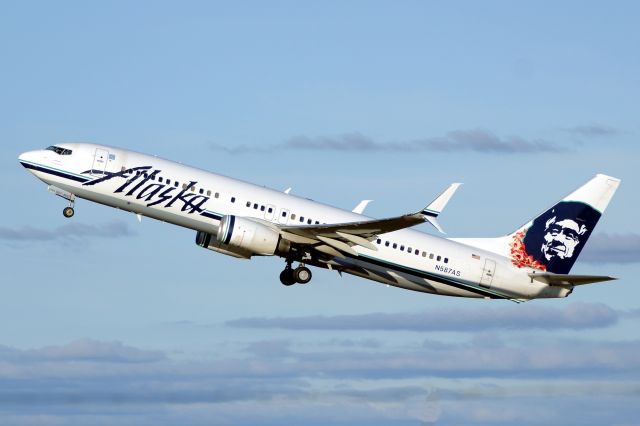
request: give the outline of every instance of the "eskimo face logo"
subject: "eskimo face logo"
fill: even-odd
[[[531,226],[515,234],[512,246],[512,262],[519,267],[531,267],[555,273],[567,274],[580,253],[601,215],[601,214],[586,203],[573,202],[561,202],[534,220]]]
[[[561,259],[568,259],[573,257],[576,248],[580,243],[580,237],[590,230],[585,225],[579,224],[574,220],[569,218],[557,221],[557,217],[554,216],[547,221],[545,225],[544,243],[542,245],[541,250],[547,262],[551,261],[556,256]]]

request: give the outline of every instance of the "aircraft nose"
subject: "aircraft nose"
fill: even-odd
[[[34,152],[35,151],[28,151],[19,155],[18,159],[20,163],[28,162],[33,160]]]
[[[38,151],[28,151],[19,155],[18,159],[20,163],[24,167],[28,169],[32,169],[34,163],[38,163],[37,156],[38,158]]]

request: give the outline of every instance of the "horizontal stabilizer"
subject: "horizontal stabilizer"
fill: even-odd
[[[528,275],[534,280],[542,282],[552,286],[569,287],[606,281],[615,280],[618,278],[606,276],[584,275],[554,274],[555,273],[529,273]]]

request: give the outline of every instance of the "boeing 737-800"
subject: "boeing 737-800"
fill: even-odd
[[[430,204],[416,212],[384,219],[373,219],[363,215],[364,201],[351,212],[303,198],[152,156],[114,147],[82,143],[64,143],[20,154],[19,162],[48,186],[49,191],[69,201],[62,214],[69,218],[73,216],[75,198],[81,198],[195,230],[195,242],[201,247],[246,260],[254,256],[281,256],[287,265],[279,277],[284,285],[309,283],[312,274],[308,266],[326,268],[410,290],[448,296],[496,298],[517,301],[568,296],[575,286],[614,279],[607,276],[573,275],[569,272],[619,185],[620,179],[599,174],[544,212],[506,236],[494,238],[466,238],[448,239],[410,229],[415,225],[428,222],[441,232],[437,218],[459,185],[452,184]]]

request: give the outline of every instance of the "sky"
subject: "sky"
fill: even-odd
[[[0,142],[0,184],[5,199],[0,215],[0,422],[4,425],[273,425],[287,423],[355,425],[636,425],[640,392],[640,234],[637,228],[640,74],[638,2],[381,1],[87,2],[2,1],[0,17]],[[567,299],[514,302],[450,298],[412,292],[316,269],[311,284],[283,287],[277,277],[285,262],[278,258],[234,259],[195,246],[195,232],[80,200],[71,221],[61,215],[64,203],[17,163],[19,153],[66,141],[101,143],[149,153],[321,201],[350,210],[363,199],[372,199],[366,214],[384,218],[420,209],[451,182],[464,182],[439,220],[450,237],[500,236],[511,232],[599,172],[623,179],[620,187],[572,272],[616,276],[617,281],[580,287]]]

